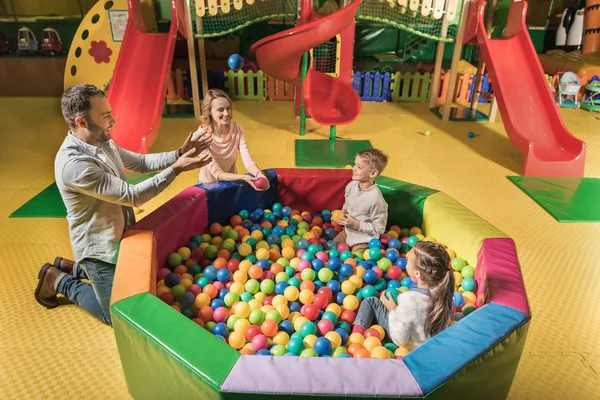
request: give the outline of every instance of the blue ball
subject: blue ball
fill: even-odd
[[[338,305],[342,305],[343,303],[343,301],[346,296],[347,295],[342,292],[338,292],[336,295],[336,302]]]
[[[453,297],[453,303],[455,307],[460,308],[464,303],[464,298],[462,294],[458,292],[454,292]]]
[[[283,214],[280,209],[278,210],[274,210],[274,212],[273,213],[276,219],[281,219],[283,218]]]
[[[407,261],[405,258],[398,258],[396,261],[395,265],[399,267],[402,271],[406,271],[406,267]]]
[[[286,353],[282,356],[291,356],[296,357],[297,355],[293,353],[289,352]]]
[[[337,328],[336,327],[335,332],[339,334],[342,340],[342,345],[345,345],[347,341],[349,336],[347,332],[343,329],[341,328]]]
[[[329,228],[324,231],[324,235],[323,235],[326,240],[332,240],[337,234],[334,228]]]
[[[340,291],[341,286],[339,282],[335,280],[330,280],[325,286],[331,290],[333,294],[335,294]]]
[[[287,282],[281,281],[283,282],[278,282],[275,286],[275,293],[279,295],[283,295],[286,288],[289,286]]]
[[[396,251],[392,250],[388,250],[386,253],[385,257],[389,259],[392,263],[394,263],[398,260],[399,256],[399,253]]]
[[[328,240],[325,245],[325,249],[328,250],[336,249],[337,248],[337,244],[336,242],[332,240]]]
[[[474,138],[474,136],[475,136],[473,132],[468,132],[468,137],[470,138]]]
[[[340,259],[336,257],[333,257],[329,259],[327,263],[329,269],[333,271],[337,271],[340,269],[341,265],[341,261]]]
[[[291,303],[289,309],[290,307],[290,312],[293,312],[300,311],[301,307],[301,304],[299,302],[295,301]]]
[[[371,248],[379,248],[381,247],[381,243],[379,239],[373,238],[368,243],[368,247]]]
[[[186,244],[186,248],[187,247],[191,250],[193,250],[197,248],[198,246],[198,244],[192,241]]]
[[[164,280],[166,286],[170,288],[171,288],[179,284],[180,280],[180,276],[176,273],[174,273],[172,272],[167,275]]]
[[[230,292],[225,288],[223,288],[219,290],[219,294],[218,298],[222,300],[224,300],[225,295]]]
[[[324,223],[330,223],[331,221],[331,214],[326,214],[322,215],[322,216]]]
[[[352,357],[348,354],[342,354],[337,357],[339,358],[350,358]]]
[[[388,248],[390,248],[399,249],[401,244],[400,240],[394,238],[394,239],[389,240],[388,244]]]
[[[219,322],[213,327],[212,332],[215,335],[220,335],[224,337],[229,333],[229,330],[226,324],[222,322]]]
[[[209,281],[213,281],[216,279],[217,275],[217,270],[214,266],[210,265],[206,267],[203,272],[203,276],[209,280]]]
[[[290,335],[295,332],[291,321],[287,320],[283,320],[279,325],[279,331],[283,331],[289,334]]]
[[[214,298],[210,304],[210,307],[214,310],[215,310],[220,307],[224,307],[225,305],[224,301],[223,300],[219,298]]]
[[[221,268],[223,269],[219,269],[216,274],[217,279],[222,282],[225,283],[229,281],[231,277],[231,272],[226,268]]]
[[[191,307],[194,303],[195,297],[193,293],[189,292],[185,292],[181,295],[179,300],[182,308],[187,308]]]
[[[320,357],[321,356],[328,355],[331,353],[332,347],[330,340],[324,337],[318,337],[314,344],[314,349]]]
[[[401,285],[399,281],[395,280],[390,280],[388,283],[387,288],[390,289],[395,289],[400,287]]]
[[[267,349],[262,349],[255,353],[257,354],[254,355],[265,356],[271,356],[271,354],[269,350]]]
[[[256,263],[256,265],[260,266],[263,270],[264,271],[268,270],[270,267],[270,266],[267,260],[257,260]]]
[[[413,282],[411,278],[410,277],[406,277],[401,280],[401,285],[409,288],[411,287]]]
[[[285,231],[285,230],[283,227],[279,226],[275,226],[272,230],[272,234],[275,235],[280,236],[284,235]]]
[[[287,206],[284,206],[281,211],[283,215],[289,217],[293,211],[291,207]]]
[[[315,290],[317,290],[325,286],[325,285],[322,281],[318,280],[317,280],[313,282],[315,286]]]
[[[324,267],[324,262],[319,259],[316,258],[311,261],[311,263],[313,268],[316,273]]]
[[[354,267],[350,264],[346,264],[348,263],[344,264],[340,267],[340,275],[346,277],[350,277],[354,272]]]
[[[308,248],[309,244],[308,240],[307,240],[303,238],[299,240],[298,241],[296,244],[297,249],[299,250],[303,249],[305,250]]]
[[[368,269],[367,271],[366,269],[363,275],[363,280],[368,283],[373,283],[377,281],[378,279],[377,273],[371,269]]]

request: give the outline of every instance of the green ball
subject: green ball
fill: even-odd
[[[272,293],[273,292],[275,287],[275,283],[270,279],[264,279],[260,284],[260,290],[267,295]]]
[[[411,248],[415,246],[415,245],[419,240],[419,238],[418,237],[413,235],[408,238],[407,243]]]
[[[181,295],[186,292],[186,290],[184,286],[179,284],[177,285],[175,285],[171,290],[176,301],[177,300],[178,301]]]
[[[410,234],[410,229],[408,228],[403,228],[401,231],[401,236],[404,237],[408,237]]]
[[[201,267],[197,264],[194,264],[189,267],[188,268],[188,273],[195,277],[197,275],[202,271]]]
[[[322,268],[322,269],[318,271],[318,275],[319,279],[320,280],[324,283],[326,283],[332,280],[333,278],[333,271],[332,271],[328,268]]]
[[[187,317],[187,318],[192,319],[194,318],[194,314],[191,308],[185,308],[181,310],[181,313]]]
[[[400,249],[400,253],[402,253],[407,254],[410,250],[411,249],[409,245],[406,243],[401,243]]]
[[[245,210],[241,210],[238,214],[242,219],[243,220],[244,220],[248,219],[249,215],[249,211]]]
[[[291,277],[288,282],[289,286],[294,286],[297,288],[299,288],[301,283],[301,281],[300,279],[296,277]]]
[[[381,249],[379,248],[370,248],[369,251],[369,257],[374,260],[376,261],[380,259],[382,256]]]
[[[206,257],[210,259],[215,259],[217,256],[218,252],[218,248],[214,245],[209,245],[204,251]]]
[[[256,239],[252,237],[248,238],[246,241],[247,245],[248,244],[253,248],[251,249],[255,249],[256,244],[258,243]]]
[[[231,307],[235,302],[239,301],[239,296],[237,293],[233,292],[229,292],[224,296],[223,300],[226,306]]]
[[[301,272],[301,279],[304,281],[314,281],[315,279],[316,274],[314,270],[309,268],[305,269]]]
[[[452,258],[451,263],[452,269],[459,272],[467,265],[467,261],[461,258],[457,257],[453,259]]]
[[[476,307],[471,305],[469,305],[464,307],[463,307],[462,311],[465,316],[469,315],[471,313],[476,310]]]
[[[278,263],[284,267],[289,266],[289,260],[283,257],[281,257],[277,260],[277,264]]]
[[[292,236],[292,241],[293,239],[294,243],[297,243],[301,238],[302,237],[298,234]]]
[[[403,293],[409,291],[409,288],[405,286],[400,286],[402,287],[398,288],[399,291]]]
[[[212,321],[210,321],[205,323],[205,327],[208,331],[212,331],[214,327],[216,324],[216,322]]]
[[[369,297],[373,297],[377,295],[377,291],[376,291],[375,287],[371,286],[372,285],[368,285],[363,288],[361,293],[363,298],[365,299]]]
[[[239,238],[239,235],[237,231],[233,229],[229,230],[228,231],[228,238],[229,238],[235,241]]]
[[[229,242],[225,242],[227,243],[223,243],[222,248],[227,250],[231,253],[233,253],[235,250],[235,245]]]
[[[233,332],[235,322],[241,318],[234,314],[232,315],[230,315],[227,320],[227,326],[231,332],[232,330]]]
[[[307,232],[310,228],[308,223],[304,221],[301,222],[299,222],[297,227],[299,228],[297,229],[305,229]]]
[[[283,205],[281,203],[277,202],[273,204],[272,209],[274,211],[280,211],[283,207]]]
[[[175,267],[181,264],[182,264],[182,258],[180,254],[176,253],[170,253],[168,257],[168,263],[171,267]]]
[[[382,277],[383,278],[378,278],[378,279],[374,285],[375,289],[378,291],[384,290],[387,286],[387,284],[386,280]]]
[[[378,266],[385,272],[392,266],[392,262],[387,258],[384,257],[377,261]]]
[[[276,310],[271,310],[266,313],[265,321],[266,320],[272,320],[276,321],[278,325],[282,322],[282,318],[280,313]]]
[[[346,322],[344,321],[340,321],[336,324],[336,328],[340,328],[346,331],[346,332],[350,333],[351,329],[350,325]]]
[[[394,343],[390,342],[384,345],[385,348],[392,352],[395,352],[398,347]]]
[[[246,302],[246,303],[253,299],[253,295],[251,293],[247,292],[243,292],[240,296],[241,301]]]
[[[393,299],[395,303],[396,301],[397,303],[397,298],[399,294],[398,290],[393,288],[391,289],[387,289],[386,292],[386,297],[389,299]]]
[[[283,356],[286,352],[287,354],[287,348],[283,345],[279,344],[274,346],[273,346],[270,351],[273,356]]]
[[[425,130],[424,133],[425,136],[430,136],[431,134],[430,130]]]
[[[251,324],[255,325],[259,325],[263,323],[265,319],[265,314],[262,310],[258,309],[253,309],[249,315],[248,319]]]
[[[314,349],[309,348],[304,350],[300,353],[301,358],[302,357],[318,357],[318,355]]]
[[[364,253],[362,252],[354,252],[353,255],[353,257],[360,260],[360,261],[364,261]]]
[[[293,337],[299,332],[295,332],[290,339],[287,344],[287,349],[291,352],[297,355],[299,355],[305,347],[303,341],[303,337]]]
[[[258,292],[260,288],[260,285],[258,281],[254,279],[250,279],[245,283],[245,287],[246,291],[252,294],[254,294]]]
[[[335,326],[336,323],[337,325],[338,319],[334,312],[328,311],[323,314],[322,319],[328,319],[333,322],[334,326]]]
[[[313,323],[314,322],[308,321],[303,324],[302,325],[299,332],[304,337],[305,337],[312,334],[316,336],[317,330],[317,326]]]
[[[275,282],[277,283],[282,282],[286,282],[290,279],[289,275],[285,272],[279,272],[275,277]]]
[[[466,278],[473,278],[475,274],[475,268],[472,267],[467,265],[463,267],[461,271],[463,277]]]
[[[201,235],[194,235],[193,237],[192,235],[191,241],[196,243],[197,244],[201,244],[203,241]]]
[[[332,358],[337,358],[342,355],[345,354],[347,354],[347,350],[346,349],[344,346],[337,346],[332,352]]]
[[[297,230],[297,234],[300,236],[302,236],[309,231],[306,231],[308,230],[302,228],[298,228]]]

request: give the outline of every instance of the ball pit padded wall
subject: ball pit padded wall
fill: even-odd
[[[167,254],[178,248],[192,236],[205,230],[210,216],[216,208],[227,218],[243,208],[250,209],[277,200],[296,208],[312,210],[340,207],[343,201],[343,186],[340,177],[350,177],[348,170],[277,170],[267,171],[272,188],[277,188],[276,198],[270,190],[263,199],[247,186],[233,182],[194,186],[185,190],[134,226],[122,241],[115,279],[111,310],[117,344],[130,392],[134,398],[151,397],[190,397],[212,399],[259,399],[271,395],[293,398],[332,398],[331,387],[315,383],[307,369],[327,366],[330,370],[343,371],[346,365],[353,366],[343,377],[328,375],[339,398],[373,397],[378,392],[382,398],[414,397],[427,398],[447,398],[477,391],[479,396],[506,397],[522,351],[530,319],[529,310],[513,241],[459,204],[441,193],[426,194],[421,188],[387,178],[386,187],[407,189],[403,195],[387,193],[391,215],[402,215],[395,207],[406,207],[406,202],[389,200],[393,196],[409,200],[416,211],[422,203],[424,233],[435,237],[463,256],[459,238],[463,235],[471,236],[467,252],[479,239],[476,277],[485,280],[477,296],[481,307],[400,360],[305,359],[300,357],[279,357],[240,356],[238,352],[155,297],[153,283],[139,284],[134,291],[124,292],[119,281],[134,279],[132,269],[152,269],[164,264]],[[155,246],[144,230],[151,230],[156,240],[156,260],[147,260],[148,250],[130,252],[131,246]],[[371,385],[368,381],[392,375],[396,382],[385,385]],[[270,369],[268,385],[261,373],[265,362],[282,367]],[[359,379],[375,369],[371,362],[378,362],[377,378]],[[233,195],[235,201],[219,194],[223,188]],[[344,386],[334,380],[354,380]],[[256,379],[233,379],[240,374]],[[449,229],[450,220],[459,226],[453,230]],[[293,201],[292,194],[305,196]],[[404,222],[390,219],[390,224]],[[317,206],[309,204],[315,198]]]

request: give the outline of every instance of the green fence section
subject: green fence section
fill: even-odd
[[[392,101],[397,102],[422,102],[428,100],[432,79],[431,73],[421,73],[417,72],[413,73],[405,73],[397,72],[392,76],[393,80],[391,85],[392,97]]]
[[[235,71],[229,70],[224,73],[225,80],[224,83],[229,95],[232,99],[249,100],[262,100],[266,99],[267,92],[266,89],[266,77],[262,69],[257,72],[249,71],[245,72],[241,70]]]

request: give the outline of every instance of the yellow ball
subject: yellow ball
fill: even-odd
[[[188,273],[185,273],[181,275],[181,279],[190,279],[188,280],[192,281],[194,280],[192,275]]]
[[[354,283],[356,287],[362,287],[363,283],[363,279],[360,277],[356,275],[353,275],[348,279]]]
[[[463,277],[461,273],[462,272],[454,271],[453,272],[455,284],[455,286],[460,286],[462,282],[463,278]]]
[[[291,238],[287,238],[283,240],[281,244],[282,248],[289,248],[287,247],[294,249],[294,243],[292,239]],[[286,223],[286,227],[287,225],[287,221],[285,221]],[[282,224],[281,226],[283,226]]]
[[[381,341],[375,337],[373,336],[369,336],[371,337],[366,338],[364,342],[363,343],[364,347],[370,352],[376,347],[381,346]]]
[[[252,310],[259,309],[262,307],[262,303],[260,300],[256,299],[253,299],[248,302],[248,303],[250,306],[250,307]]]
[[[288,302],[288,300],[282,295],[277,295],[273,298],[272,303],[272,304],[276,309],[279,305],[283,305],[287,306]]]
[[[359,301],[357,297],[353,295],[347,295],[344,299],[343,301],[343,305],[345,309],[350,310],[356,310],[359,306]]]
[[[282,319],[284,320],[288,318],[290,311],[288,306],[286,305],[279,305],[274,308],[279,312],[279,313]]]
[[[315,238],[315,235],[314,234],[310,232],[305,232],[307,233],[304,233],[302,237],[307,240],[309,240]]]
[[[267,260],[269,257],[269,252],[267,249],[263,248],[259,248],[256,252],[256,258],[260,260]]]
[[[425,238],[425,236],[421,234],[416,234],[415,236],[421,241]]]
[[[211,300],[210,296],[206,293],[201,293],[196,296],[194,304],[199,309],[204,306],[208,306],[210,304]]]
[[[373,325],[372,324],[371,329],[375,329],[380,335],[381,338],[384,338],[385,336],[385,330],[379,325]]]
[[[290,338],[287,332],[281,331],[280,331],[272,339],[274,344],[285,345],[288,343]]]
[[[204,243],[206,243],[211,241],[212,240],[212,236],[210,234],[206,233],[201,236],[203,244]]]
[[[252,248],[249,244],[245,243],[242,243],[238,248],[238,253],[243,257],[245,257],[251,254],[252,252]]]
[[[361,334],[356,332],[349,335],[347,344],[349,345],[352,344],[356,343],[363,344],[365,340],[364,336]]]
[[[239,265],[238,270],[243,272],[246,273],[248,272],[249,268],[253,265],[251,261],[247,260],[242,260]]]
[[[288,260],[293,258],[295,255],[295,250],[291,247],[284,247],[282,250],[281,255]]]
[[[301,327],[304,323],[309,321],[308,318],[307,318],[303,316],[299,316],[293,321],[294,329],[297,332],[299,332]]]
[[[389,231],[388,234],[391,238],[393,238],[397,239],[399,236],[397,232],[393,231]]]
[[[251,324],[248,320],[244,318],[239,318],[234,324],[234,331],[241,332],[245,334],[247,328],[251,326]]]
[[[407,355],[410,351],[408,348],[404,347],[400,347],[396,349],[394,353],[395,356],[401,356],[403,357]]]
[[[370,254],[370,249],[366,249],[363,254],[363,256],[365,260],[369,260],[370,258],[369,252]]]
[[[166,285],[164,281],[164,279],[163,279],[159,281],[158,280],[157,287],[157,288],[164,287],[166,287]]]
[[[357,266],[355,275],[361,278],[362,280],[365,270],[365,268],[361,266]]]
[[[250,342],[246,343],[243,347],[244,349],[248,349],[252,351],[253,352],[252,344],[253,343]]]
[[[428,236],[427,236],[423,238],[422,241],[431,242],[436,243],[437,241],[434,237]]]
[[[340,314],[341,316],[342,311],[341,307],[339,305],[335,303],[331,303],[326,307],[326,311],[328,312],[332,312],[339,318]]]
[[[266,304],[268,305],[263,305],[261,308],[261,309],[265,314],[275,309],[272,305],[270,305]]]
[[[292,322],[293,325],[297,319],[302,316],[300,312],[296,311],[294,312],[292,312],[289,314],[287,319]]]
[[[299,295],[299,289],[294,286],[288,286],[284,291],[284,295],[287,300],[290,301],[295,301],[298,299]]]
[[[235,315],[239,317],[240,318],[247,318],[251,312],[251,308],[249,304],[244,302],[237,302],[235,308]]]
[[[330,340],[333,349],[334,348],[340,346],[342,342],[341,336],[336,332],[335,331],[331,331],[327,333],[326,333],[325,337]]]
[[[455,251],[449,248],[446,248],[446,250],[450,258],[451,259],[452,259],[456,258],[456,254]]]
[[[313,301],[314,295],[313,291],[308,289],[305,289],[299,292],[299,299],[302,304],[309,304]]]
[[[464,291],[464,293],[462,293],[465,303],[476,303],[476,294],[470,291]]]
[[[228,339],[228,343],[229,343],[231,347],[235,348],[237,350],[243,347],[246,341],[245,334],[241,332],[234,331],[229,334]]]
[[[336,221],[344,219],[345,215],[344,211],[342,210],[335,210],[332,212],[331,219],[332,221]]]
[[[290,260],[290,265],[293,269],[297,271],[298,270],[298,266],[301,260],[300,258],[295,257]]]
[[[183,258],[181,259],[185,261],[188,260],[191,256],[191,251],[189,248],[185,247],[181,247],[180,249],[179,247],[178,254]]]
[[[265,293],[261,292],[258,292],[254,294],[254,298],[262,302],[263,302],[267,295]]]
[[[317,336],[312,334],[311,334],[304,337],[303,342],[305,346],[305,348],[314,348],[314,344],[317,339]]]
[[[230,287],[229,291],[235,293],[239,295],[241,295],[245,290],[244,284],[239,282],[233,282]]]
[[[390,358],[390,351],[384,347],[382,346],[376,346],[371,352],[371,357],[374,358],[382,359],[386,359]]]
[[[235,271],[233,275],[233,280],[234,282],[242,284],[242,285],[246,283],[248,279],[247,273],[243,271],[239,270],[237,271]]]
[[[422,234],[422,230],[418,227],[412,227],[409,232],[410,235],[413,235]]]
[[[264,249],[268,250],[270,248],[269,243],[263,240],[259,242],[258,242],[256,246],[256,249]]]
[[[210,244],[210,242],[204,242],[202,243],[198,246],[204,250],[206,250],[206,249]]]
[[[169,292],[170,292],[170,288],[169,288],[166,286],[159,286],[161,287],[157,287],[157,291],[156,295],[159,296],[164,293]]]
[[[251,237],[252,237],[258,241],[261,241],[263,239],[263,235],[262,231],[258,230],[256,230],[251,233]]]
[[[356,285],[353,281],[349,280],[347,280],[342,283],[341,288],[342,292],[347,295],[352,295],[355,293],[356,289]]]

